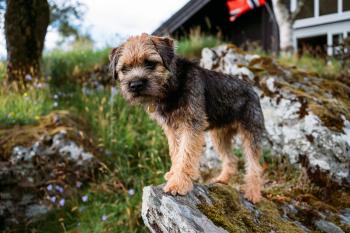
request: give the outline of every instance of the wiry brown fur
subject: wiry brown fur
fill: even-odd
[[[204,141],[204,132],[209,130],[215,148],[224,162],[221,174],[213,181],[227,184],[232,176],[236,173],[237,158],[232,155],[232,137],[237,134],[241,137],[246,160],[245,193],[246,198],[256,203],[261,199],[262,169],[259,163],[260,151],[260,142],[264,127],[263,117],[258,97],[253,90],[250,84],[240,79],[204,69],[193,63],[175,56],[173,42],[170,38],[152,36],[144,34],[139,36],[130,37],[124,44],[112,50],[110,57],[113,74],[118,78],[122,95],[132,104],[141,104],[147,109],[151,117],[159,123],[167,136],[172,164],[170,171],[165,174],[166,184],[164,188],[165,192],[184,195],[192,189],[194,180],[199,177],[199,161]]]

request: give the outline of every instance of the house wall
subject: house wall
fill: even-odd
[[[221,34],[223,38],[239,46],[249,45],[253,42],[257,42],[263,49],[270,51],[276,51],[278,48],[278,29],[274,23],[269,13],[265,7],[261,7],[248,12],[238,18],[233,22],[229,22],[229,13],[226,4],[226,0],[212,0],[206,5],[186,21],[180,28],[171,34],[176,37],[180,37],[185,35],[193,28],[200,27],[202,32],[214,35]]]
[[[348,0],[333,0],[337,2],[337,12],[330,14],[324,15],[320,15],[320,0],[306,0],[309,1],[314,1],[314,12],[313,17],[302,19],[296,20],[293,26],[294,31],[293,36],[293,45],[295,50],[300,49],[300,44],[298,43],[301,39],[314,37],[323,35],[327,37],[326,49],[327,55],[334,55],[336,45],[334,40],[337,35],[341,35],[341,37],[345,38],[350,35],[350,11],[343,11],[343,1],[350,1]],[[297,5],[297,0],[291,0],[291,11],[295,10]]]

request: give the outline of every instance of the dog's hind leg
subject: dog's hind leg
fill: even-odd
[[[261,152],[259,140],[260,136],[254,135],[254,132],[247,131],[243,128],[240,128],[239,133],[241,137],[242,141],[243,148],[245,156],[245,165],[246,169],[245,180],[245,197],[254,203],[259,202],[261,198],[262,180],[262,168],[259,162],[259,159],[261,155]]]
[[[220,183],[227,184],[232,176],[236,173],[237,169],[237,164],[238,160],[236,156],[232,152],[232,138],[236,133],[236,129],[227,127],[227,128],[214,129],[210,131],[211,140],[216,151],[219,155],[223,162],[222,167],[221,173],[215,178],[211,181],[215,183]]]

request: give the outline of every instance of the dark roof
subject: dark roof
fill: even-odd
[[[179,10],[165,22],[155,30],[152,34],[153,35],[162,35],[171,34],[180,27],[185,22],[209,2],[212,0],[190,0],[188,3]]]

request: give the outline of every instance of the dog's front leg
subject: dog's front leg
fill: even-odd
[[[171,159],[171,167],[169,171],[164,175],[165,180],[169,180],[173,174],[174,172],[174,166],[176,163],[176,158],[178,151],[179,143],[178,136],[173,128],[166,125],[164,125],[163,128],[165,134],[166,134],[168,141],[169,150],[169,154]]]
[[[179,136],[180,134],[178,148],[176,156],[173,160],[172,169],[173,173],[167,182],[164,188],[164,191],[173,195],[179,194],[184,195],[191,191],[193,187],[193,180],[197,179],[199,175],[199,162],[203,146],[204,140],[204,132],[193,129],[189,127],[183,127],[177,130],[176,132]]]

